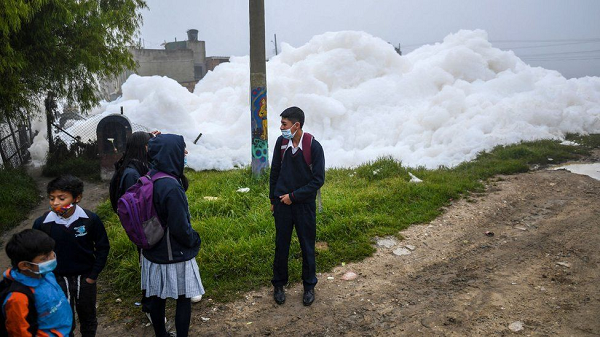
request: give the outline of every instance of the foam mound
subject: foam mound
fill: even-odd
[[[537,139],[562,139],[566,133],[600,133],[600,77],[587,77],[567,80],[558,72],[527,65],[512,52],[494,48],[488,40],[486,32],[462,30],[445,38],[443,42],[424,46],[404,56],[398,55],[390,44],[366,33],[353,31],[333,32],[313,37],[306,45],[296,48],[285,44],[280,54],[267,63],[269,146],[270,153],[279,134],[280,112],[290,106],[300,106],[306,113],[305,131],[312,133],[325,149],[327,167],[350,167],[385,156],[392,156],[407,166],[450,167],[472,159],[481,151],[490,149],[497,145]],[[231,57],[231,62],[220,65],[197,84],[193,94],[166,76],[141,77],[133,74],[123,86],[123,96],[116,101],[104,104],[91,113],[104,115],[119,112],[121,105],[130,121],[164,132],[182,134],[187,142],[189,166],[197,170],[210,169],[225,170],[249,164],[251,159],[250,136],[249,57]],[[192,143],[199,133],[204,134],[196,146]]]

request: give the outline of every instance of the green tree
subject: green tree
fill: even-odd
[[[140,10],[147,7],[144,0],[0,0],[0,119],[11,118],[20,118],[36,112],[35,106],[43,101],[48,93],[53,93],[56,97],[66,99],[69,103],[78,105],[82,110],[88,110],[99,102],[97,87],[100,79],[117,75],[126,68],[133,68],[135,64],[127,47],[133,45],[133,38],[142,21]]]

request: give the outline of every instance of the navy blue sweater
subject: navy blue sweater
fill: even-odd
[[[119,195],[122,196],[127,190],[128,189],[136,183],[140,177],[140,173],[132,166],[131,165],[124,169],[121,179],[119,187]]]
[[[281,149],[283,138],[281,135],[276,141],[271,168],[270,177],[270,191],[269,195],[272,204],[279,202],[279,197],[289,193],[292,203],[309,203],[315,201],[318,189],[324,184],[325,178],[325,162],[323,149],[319,142],[313,138],[311,146],[312,170],[306,162],[302,150],[298,149],[295,154],[292,154],[291,145],[286,149],[282,162]]]
[[[57,266],[54,273],[61,276],[83,275],[88,278],[96,280],[99,274],[105,266],[110,248],[109,241],[105,228],[99,217],[94,213],[86,209],[85,211],[89,218],[80,218],[74,222],[68,227],[64,225],[50,222],[45,225],[49,227],[50,235],[56,242],[54,250],[57,258]],[[34,229],[43,230],[42,226],[46,215],[43,215],[35,220],[33,227]]]
[[[168,228],[169,236],[165,234],[159,243],[150,249],[141,251],[145,258],[152,262],[160,264],[167,264],[187,261],[193,258],[198,254],[200,246],[200,239],[198,234],[191,226],[190,216],[187,198],[179,178],[183,176],[185,143],[182,136],[166,134],[162,134],[149,140],[148,154],[151,159],[152,170],[149,175],[153,175],[158,171],[167,173],[178,179],[165,178],[158,180],[154,183],[154,190],[153,199],[156,211],[162,224]],[[168,243],[170,243],[172,256],[169,256]]]

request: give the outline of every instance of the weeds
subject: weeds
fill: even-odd
[[[28,211],[32,209],[39,200],[39,197],[35,181],[26,173],[24,169],[6,169],[0,171],[0,231],[3,232],[18,225],[20,221],[26,218]]]

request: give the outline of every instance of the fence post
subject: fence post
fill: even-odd
[[[48,92],[47,96],[45,100],[46,115],[47,121],[47,133],[49,144],[49,153],[54,153],[54,143],[52,133],[52,126],[54,119],[54,109],[56,109],[56,103],[54,99],[54,95],[52,92]]]
[[[20,165],[23,165],[23,160],[20,149],[19,143],[18,143],[16,138],[14,129],[11,122],[9,118],[7,118],[7,123],[9,127],[13,141],[15,149],[16,152],[20,162]]]
[[[7,157],[2,146],[2,141],[0,141],[0,156],[2,159],[3,165],[5,168],[9,168],[13,166],[11,164],[7,159]]]

